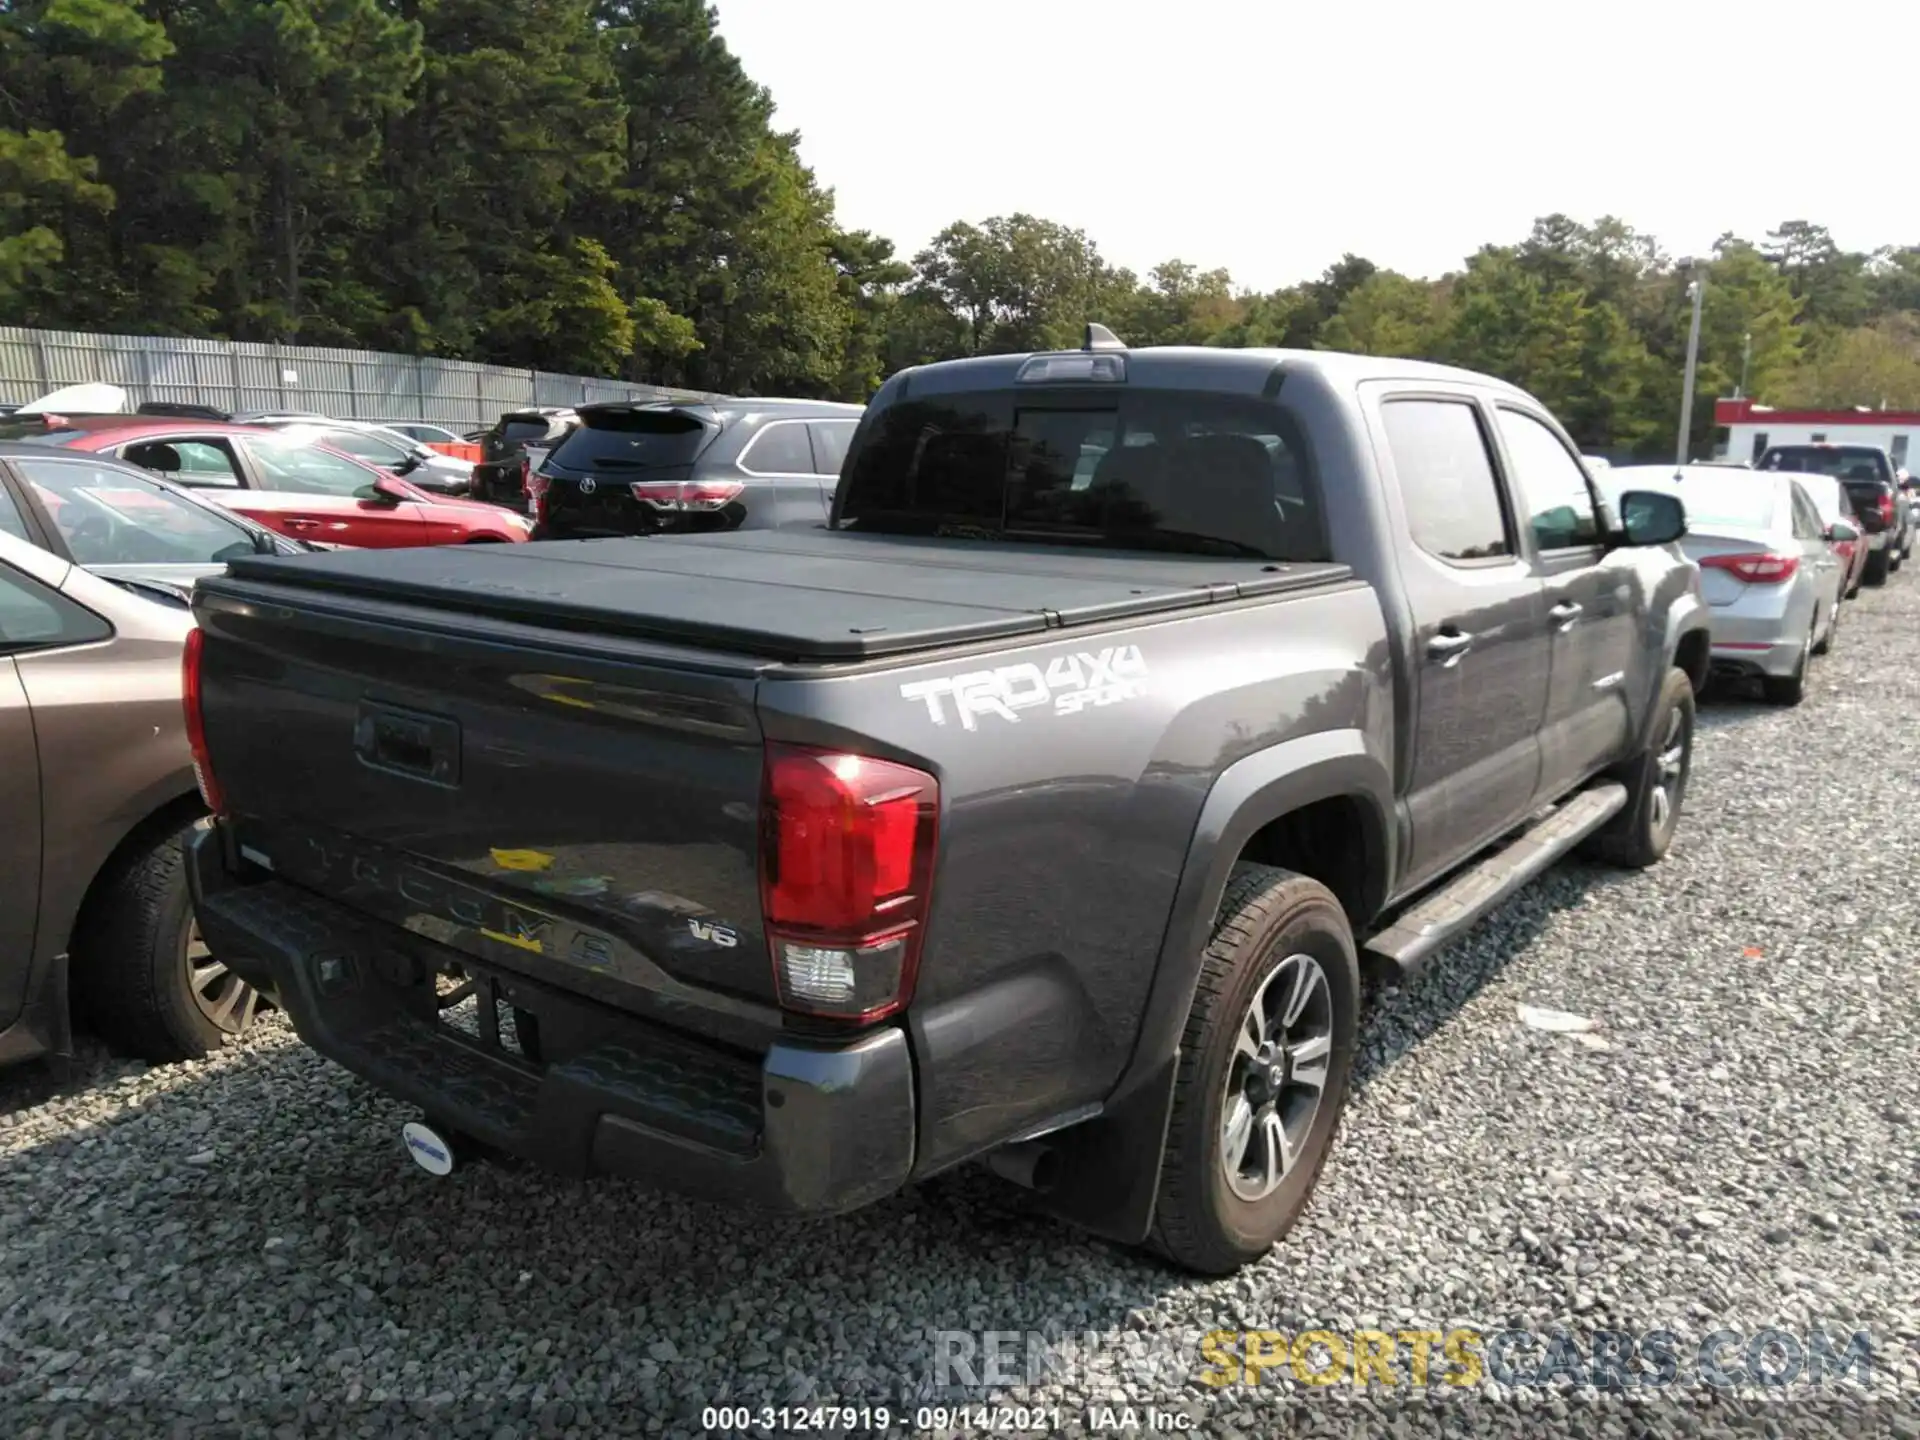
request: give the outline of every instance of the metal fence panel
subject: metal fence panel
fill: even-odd
[[[88,382],[114,383],[128,391],[130,406],[152,401],[202,404],[233,412],[277,410],[312,411],[341,418],[420,419],[467,431],[489,426],[503,411],[530,405],[565,406],[604,401],[718,398],[698,392],[673,390],[610,379],[481,365],[464,361],[376,352],[189,338],[87,334],[0,326],[0,404],[22,404],[63,386]]]

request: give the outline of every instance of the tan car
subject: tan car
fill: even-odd
[[[180,853],[181,840],[203,814],[186,742],[181,692],[183,642],[194,626],[190,612],[163,588],[130,589],[30,543],[0,458],[0,1063],[68,1051],[73,1009],[112,1045],[156,1062],[198,1057],[247,1026],[259,1004],[257,994],[207,955],[192,918]]]

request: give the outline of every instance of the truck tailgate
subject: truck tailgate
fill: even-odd
[[[241,856],[289,881],[490,963],[570,986],[632,1010],[751,1047],[779,1021],[759,916],[756,819],[763,758],[750,669],[706,669],[664,648],[552,639],[519,627],[226,579],[200,593],[202,704],[207,740]]]

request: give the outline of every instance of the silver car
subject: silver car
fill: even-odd
[[[1716,674],[1758,677],[1769,702],[1792,705],[1802,700],[1812,656],[1830,646],[1846,575],[1832,548],[1834,537],[1805,487],[1791,474],[1699,465],[1616,467],[1596,477],[1616,503],[1626,490],[1663,491],[1679,496],[1686,507],[1688,531],[1680,546],[1700,566],[1703,593],[1711,608],[1712,660]]]

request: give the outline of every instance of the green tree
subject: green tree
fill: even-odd
[[[1795,298],[1801,303],[1803,322],[1811,327],[1850,327],[1865,319],[1870,296],[1866,276],[1868,256],[1840,250],[1825,227],[1803,220],[1787,220],[1765,237],[1765,253],[1786,279]]]
[[[137,100],[159,89],[161,64],[172,48],[162,27],[123,0],[19,0],[0,6],[0,119],[15,123],[0,126],[0,318],[25,323],[85,323],[115,312],[115,300],[125,301],[127,286],[112,245],[115,190],[101,178],[101,155],[110,153]]]
[[[979,225],[959,221],[943,230],[913,261],[920,285],[941,299],[966,326],[969,353],[1022,351],[1078,346],[1085,324],[1119,300],[1107,266],[1083,231],[1025,214],[991,217]]]
[[[420,27],[375,0],[200,0],[169,9],[167,31],[178,48],[166,71],[168,125],[139,158],[170,187],[158,217],[160,231],[180,240],[202,236],[194,251],[216,274],[208,293],[231,333],[241,337],[349,343],[378,324],[384,309],[370,262],[381,195],[373,184],[386,123],[408,107],[411,86],[421,72]]]
[[[1826,408],[1847,408],[1857,406],[1920,409],[1920,315],[1902,314],[1841,333],[1832,345],[1813,358],[1783,385],[1782,398],[1784,404]]]
[[[387,121],[380,170],[383,240],[370,257],[384,304],[378,339],[405,350],[458,355],[481,353],[502,363],[552,366],[572,344],[567,334],[540,330],[586,304],[586,313],[602,321],[579,348],[603,356],[609,339],[634,328],[605,267],[608,252],[582,226],[592,198],[610,191],[620,171],[623,107],[589,0],[414,0],[401,10],[421,26],[423,66],[408,109]],[[618,370],[630,357],[616,352],[609,363]],[[555,286],[572,289],[568,299],[547,293]]]
[[[1801,302],[1796,299],[1786,278],[1754,248],[1741,241],[1723,241],[1706,273],[1700,353],[1712,376],[1715,391],[1738,384],[1750,338],[1751,358],[1745,361],[1747,395],[1770,402],[1779,387],[1799,364],[1801,344],[1798,324]]]
[[[1411,279],[1392,271],[1376,271],[1347,293],[1332,316],[1320,328],[1315,343],[1319,348],[1382,356],[1429,358],[1439,351],[1448,320],[1445,289],[1431,282]]]

